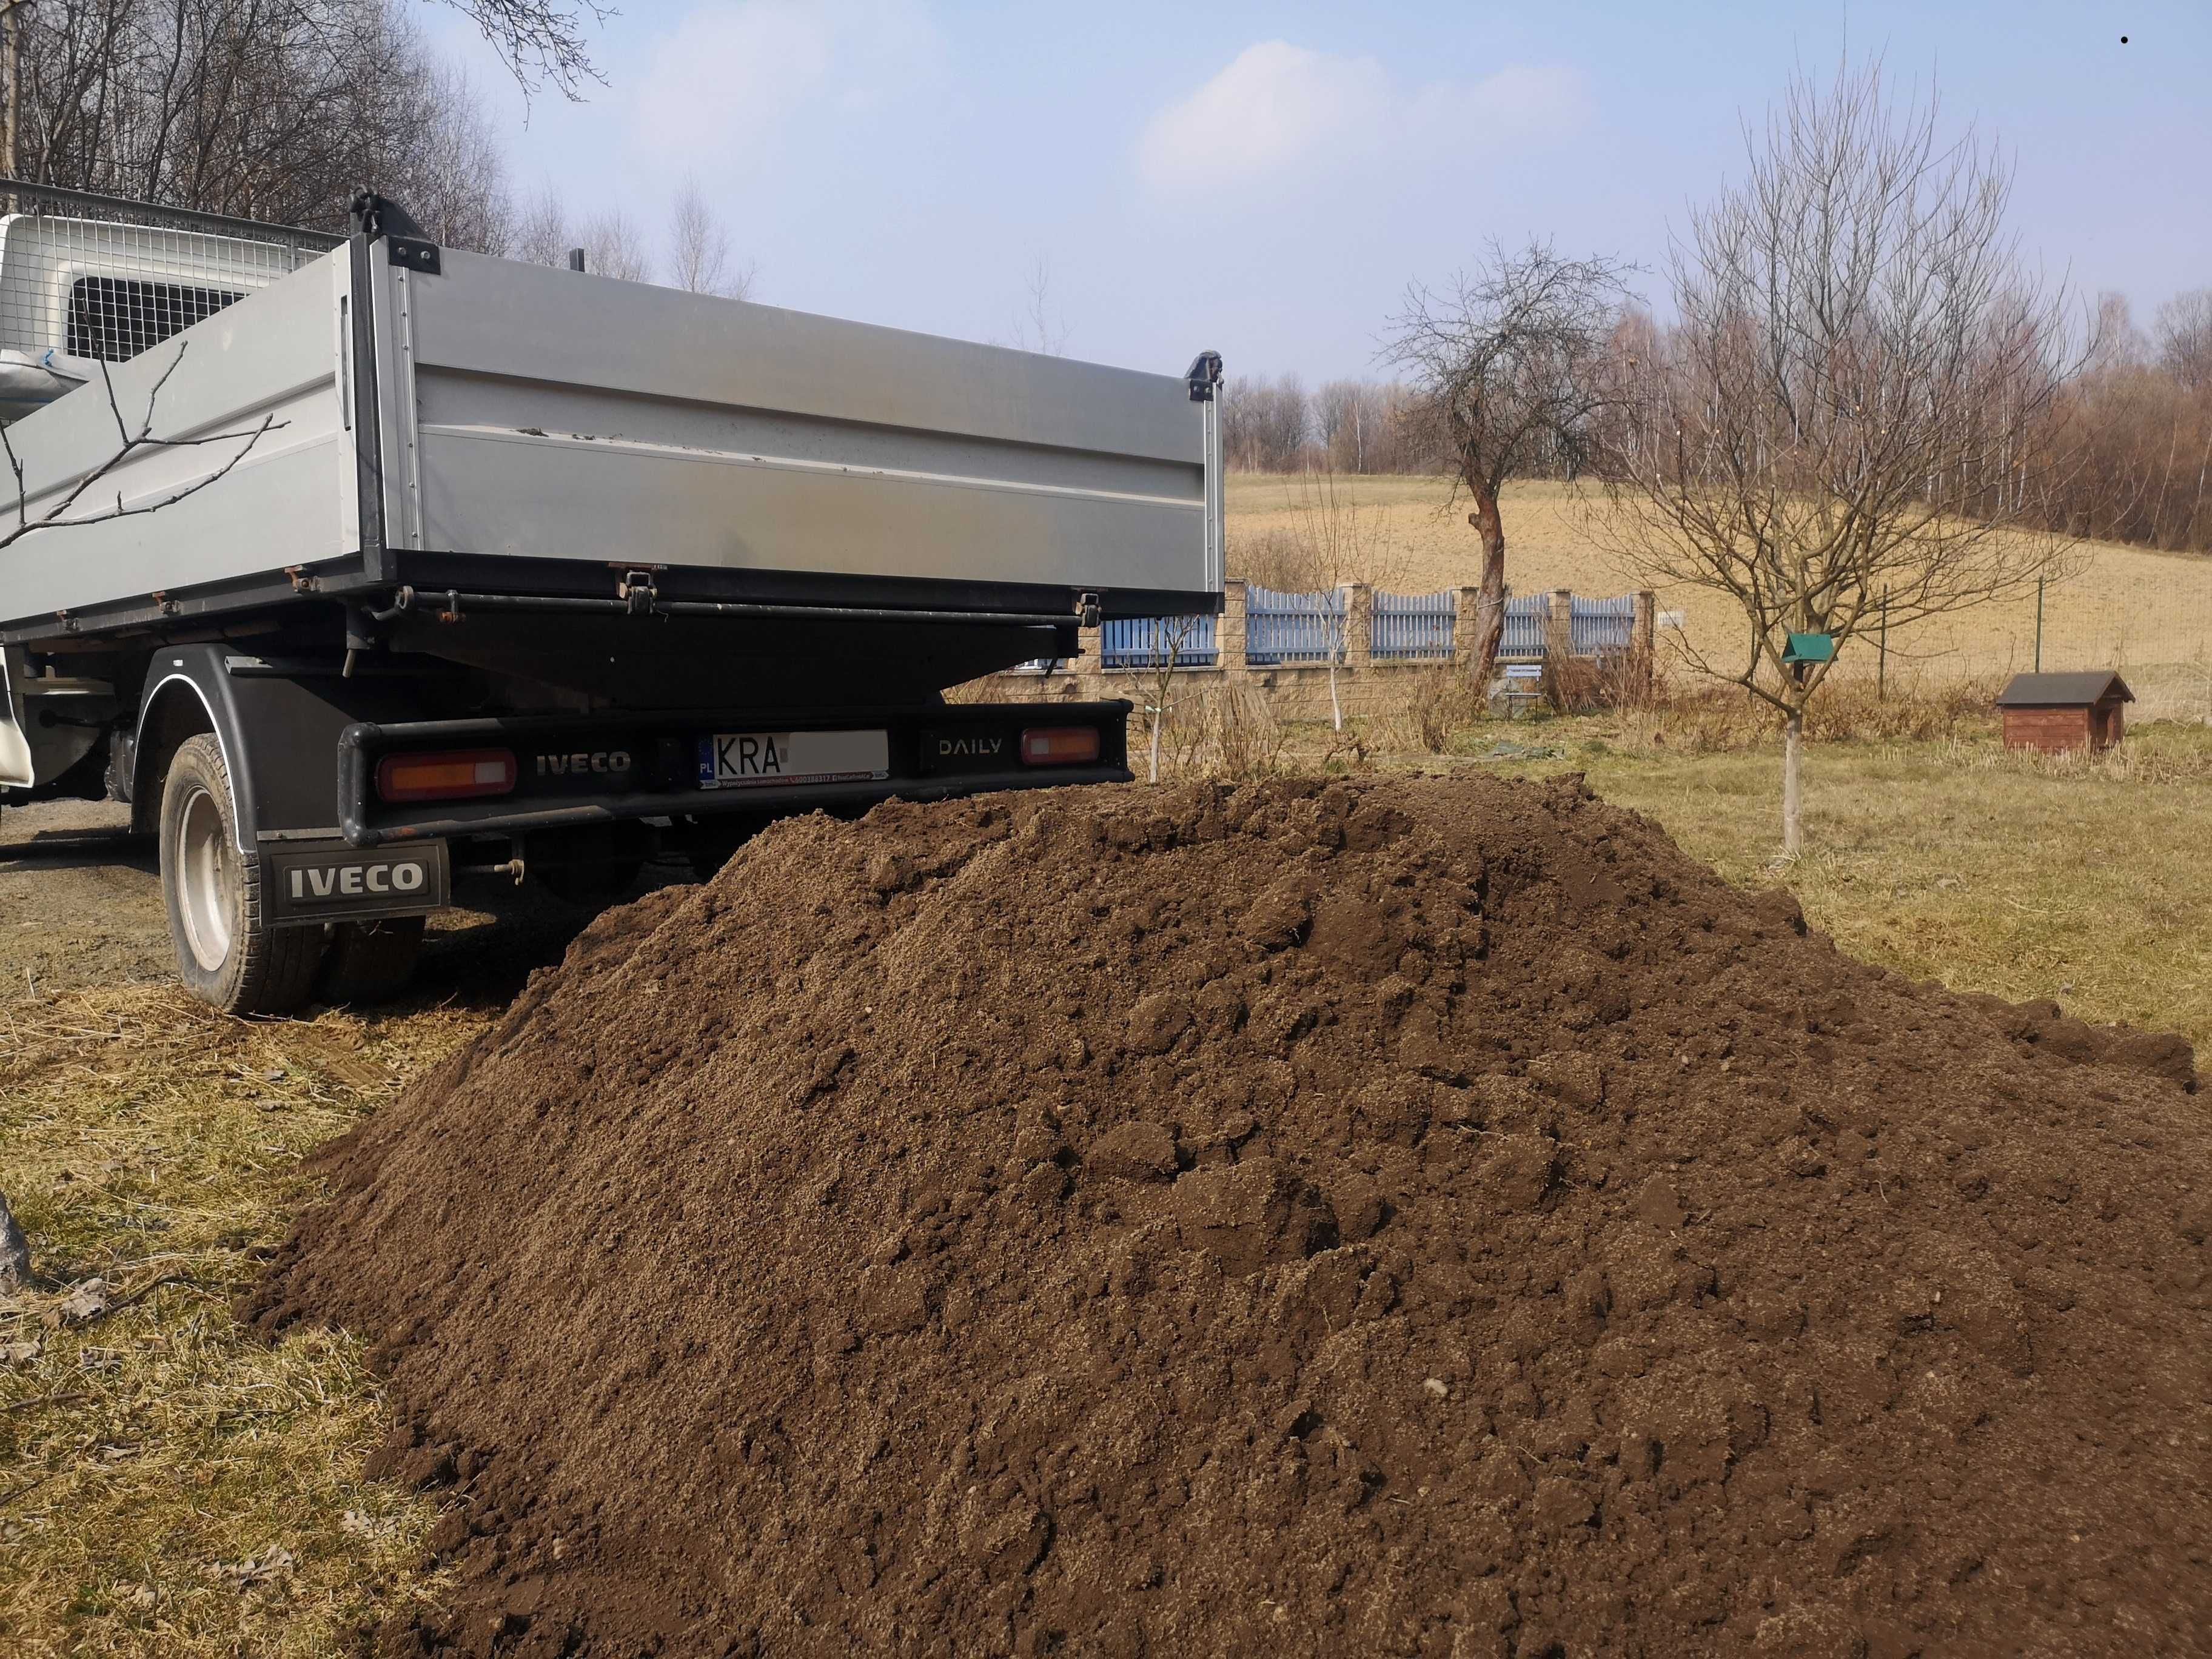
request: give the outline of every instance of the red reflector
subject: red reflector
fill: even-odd
[[[1054,727],[1024,729],[1020,739],[1020,756],[1024,764],[1036,765],[1074,764],[1097,761],[1101,751],[1101,735],[1096,727]]]
[[[504,749],[387,756],[380,762],[377,772],[377,793],[385,800],[396,803],[507,794],[514,790],[518,776],[514,754]]]

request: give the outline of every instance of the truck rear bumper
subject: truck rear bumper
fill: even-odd
[[[887,799],[935,799],[997,790],[1128,781],[1125,727],[1128,702],[965,705],[793,714],[753,710],[691,710],[350,724],[338,737],[338,807],[343,837],[354,848],[520,834],[661,817],[779,817],[818,810],[852,811]],[[801,783],[749,782],[743,787],[704,787],[698,780],[700,744],[720,732],[882,732],[887,763],[878,776]],[[379,769],[386,759],[464,750],[511,755],[514,787],[492,798],[395,805],[379,793]],[[1097,751],[1078,763],[1033,763],[1024,759],[1027,733],[1096,730]]]

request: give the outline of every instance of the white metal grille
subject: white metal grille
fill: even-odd
[[[0,180],[0,352],[19,353],[63,373],[95,359],[123,362],[259,289],[268,286],[343,240],[340,237]]]

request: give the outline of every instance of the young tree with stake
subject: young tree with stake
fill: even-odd
[[[1620,368],[1627,404],[1611,465],[1614,511],[1596,530],[1650,585],[1684,584],[1725,592],[1742,611],[1742,628],[1729,653],[1684,646],[1696,667],[1741,686],[1777,710],[1784,739],[1783,843],[1785,857],[1801,851],[1804,713],[1849,640],[1887,615],[1890,629],[2024,592],[2056,571],[2066,544],[2023,529],[2075,453],[2054,420],[2057,393],[2086,359],[2063,288],[2046,289],[2025,271],[2005,222],[2010,164],[1972,133],[1946,141],[1933,97],[1902,109],[1892,104],[1879,65],[1839,70],[1826,89],[1797,76],[1761,131],[1747,132],[1745,179],[1693,216],[1670,261],[1676,321]],[[1792,635],[1826,642],[1792,651]]]
[[[1364,584],[1371,592],[1399,579],[1395,551],[1371,514],[1364,511],[1353,487],[1340,481],[1324,453],[1319,464],[1301,474],[1294,507],[1297,517],[1289,542],[1293,556],[1268,585],[1297,598],[1325,647],[1333,730],[1342,732],[1346,720],[1338,675],[1349,657],[1351,617],[1346,591],[1352,584]]]

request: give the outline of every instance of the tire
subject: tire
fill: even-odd
[[[270,1014],[289,1012],[308,999],[325,945],[320,927],[277,928],[269,925],[263,897],[261,858],[239,852],[235,804],[221,748],[212,732],[188,738],[171,759],[162,794],[159,830],[159,861],[169,927],[181,980],[194,995],[228,1013]]]
[[[424,933],[425,918],[418,915],[336,925],[317,988],[321,1000],[335,1005],[373,1005],[398,995],[412,977]]]

